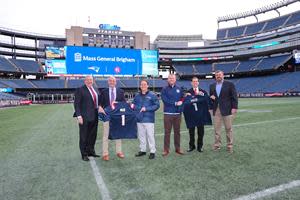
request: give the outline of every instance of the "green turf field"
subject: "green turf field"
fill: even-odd
[[[157,114],[156,130],[157,156],[155,160],[149,160],[148,157],[137,158],[133,155],[138,151],[138,140],[123,141],[123,148],[126,158],[120,161],[114,154],[114,148],[111,144],[111,161],[105,162],[98,158],[96,162],[110,195],[111,199],[149,199],[153,200],[168,199],[174,200],[179,199],[187,200],[194,199],[232,199],[296,180],[300,180],[300,98],[276,98],[272,99],[240,99],[240,110],[235,120],[234,135],[235,145],[233,154],[228,154],[225,147],[219,152],[214,152],[210,149],[213,142],[213,131],[211,127],[206,127],[204,153],[192,152],[180,157],[173,152],[166,158],[161,157],[163,142],[163,130],[161,109]],[[81,160],[78,145],[78,128],[76,121],[72,118],[73,108],[71,104],[64,105],[36,105],[0,110],[0,200],[16,200],[69,199],[88,200],[101,199],[101,194],[97,186],[90,163]],[[300,199],[300,186],[269,196],[263,199]],[[188,135],[183,121],[181,147],[186,151],[188,147]],[[101,154],[101,141],[102,131],[100,126],[96,149],[97,153]],[[226,137],[224,132],[223,142]]]

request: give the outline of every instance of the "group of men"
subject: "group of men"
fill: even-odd
[[[224,80],[224,73],[221,71],[216,71],[215,76],[216,82],[210,85],[209,94],[199,86],[199,82],[198,78],[194,77],[191,82],[192,88],[185,93],[181,87],[176,85],[176,76],[173,74],[168,75],[167,86],[162,89],[161,94],[161,99],[163,103],[164,123],[164,139],[163,156],[167,156],[170,152],[170,139],[172,127],[174,131],[174,139],[175,153],[182,156],[184,153],[181,148],[180,143],[180,130],[182,113],[185,106],[187,97],[193,97],[194,99],[190,99],[192,104],[191,108],[195,109],[194,116],[189,116],[188,112],[184,113],[186,122],[189,118],[195,123],[195,118],[199,118],[197,113],[207,119],[198,121],[197,124],[190,123],[188,127],[190,139],[188,153],[196,149],[201,153],[203,149],[204,125],[210,124],[210,115],[213,115],[214,128],[215,132],[215,141],[212,149],[216,151],[221,148],[221,133],[222,123],[225,127],[227,143],[227,152],[233,153],[233,143],[232,122],[238,107],[238,100],[236,90],[234,84],[228,81]],[[101,157],[95,153],[95,143],[97,135],[98,123],[98,113],[106,115],[106,108],[118,102],[125,102],[124,91],[116,86],[116,79],[112,76],[108,78],[108,88],[104,89],[99,93],[98,89],[94,88],[93,83],[94,81],[92,76],[87,76],[84,81],[84,85],[76,90],[74,105],[75,110],[74,115],[77,119],[79,126],[79,145],[82,158],[85,161],[89,161],[89,156],[96,157]],[[131,108],[135,110],[140,114],[137,120],[137,135],[140,143],[138,153],[134,156],[138,157],[146,155],[148,145],[150,152],[149,159],[154,159],[156,151],[155,139],[154,135],[155,113],[160,107],[159,99],[155,93],[149,91],[149,85],[147,79],[140,81],[140,92],[136,94],[131,104]],[[103,125],[102,154],[102,160],[109,161],[109,121],[105,121]],[[116,150],[116,154],[120,159],[125,157],[122,151],[122,140],[115,140]],[[197,147],[195,144],[195,131],[196,127],[198,132]],[[203,100],[201,104],[192,103],[198,98],[194,97],[198,97]],[[209,116],[205,115],[207,112]]]

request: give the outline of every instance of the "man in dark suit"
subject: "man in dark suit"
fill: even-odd
[[[100,98],[100,103],[99,112],[105,113],[104,109],[109,106],[115,102],[120,102],[125,101],[124,92],[121,88],[116,88],[116,81],[115,77],[111,76],[108,80],[108,84],[109,88],[104,89],[101,91]],[[109,122],[107,121],[108,122],[103,122],[103,149],[102,153],[103,157],[103,160],[108,161],[109,159],[108,143],[109,129]],[[122,145],[121,140],[116,140],[116,151],[117,155],[120,159],[125,157],[122,151]]]
[[[208,103],[208,107],[210,107],[211,102],[207,93],[207,92],[199,87],[199,81],[197,77],[193,77],[192,80],[192,88],[191,88],[187,91],[187,95],[199,95],[203,96],[207,98],[209,102]],[[203,152],[202,146],[203,147],[204,129],[204,124],[202,125],[197,126],[197,132],[198,136],[197,141],[197,151],[199,152]],[[191,128],[189,128],[189,136],[190,134],[189,147],[188,152],[194,151],[196,147],[195,144],[195,127]]]
[[[76,117],[79,125],[79,136],[80,134],[79,143],[82,159],[85,161],[89,161],[88,156],[99,157],[95,152],[95,143],[97,135],[98,121],[98,115],[99,95],[98,90],[93,87],[93,76],[87,76],[84,81],[84,85],[76,90],[74,104],[75,112],[73,116]]]
[[[222,121],[224,124],[226,132],[227,144],[227,151],[232,154],[233,150],[233,136],[232,127],[233,115],[237,114],[238,104],[238,99],[236,90],[234,84],[231,82],[224,80],[224,75],[223,71],[217,70],[215,74],[216,83],[210,84],[210,96],[213,102],[214,130],[215,128],[215,140],[213,148],[216,151],[220,149],[221,143],[221,135]]]

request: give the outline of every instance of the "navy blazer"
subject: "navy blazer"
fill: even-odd
[[[77,88],[75,95],[74,107],[75,111],[73,115],[73,117],[83,116],[82,117],[85,122],[86,121],[92,121],[97,120],[98,116],[98,112],[97,109],[94,104],[93,98],[89,90],[86,85],[82,85],[84,86]],[[95,92],[96,91],[98,98],[98,106],[100,102],[100,98],[98,90],[94,88]]]
[[[100,106],[103,108],[107,108],[105,107],[110,106],[109,89],[110,88],[106,88],[102,90],[100,94]],[[125,101],[124,92],[125,91],[119,88],[116,88],[116,97],[115,101],[120,102],[121,102]]]
[[[238,107],[238,99],[236,89],[233,83],[229,81],[224,80],[222,86],[219,97],[217,96],[216,87],[216,83],[211,84],[210,87],[210,96],[213,95],[217,98],[214,100],[212,100],[213,104],[213,114],[214,116],[218,105],[222,116],[227,116],[232,114],[231,111],[233,109],[237,109]]]

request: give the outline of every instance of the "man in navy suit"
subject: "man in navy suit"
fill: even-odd
[[[93,87],[93,76],[87,76],[84,81],[84,85],[76,90],[74,104],[75,112],[73,116],[76,117],[79,125],[79,136],[80,134],[79,143],[82,159],[85,161],[89,161],[88,156],[99,157],[95,152],[95,143],[97,135],[98,122],[98,118],[99,96],[98,89]]]
[[[99,112],[105,113],[104,109],[109,106],[115,102],[120,102],[125,101],[124,92],[121,88],[116,88],[116,78],[112,76],[108,78],[108,84],[109,88],[106,88],[101,91],[100,98],[100,103]],[[103,122],[103,149],[102,153],[103,157],[103,160],[108,161],[109,159],[108,143],[109,129],[109,121],[105,122]],[[120,158],[124,158],[124,155],[122,151],[122,145],[121,140],[115,140],[116,144],[116,152],[118,157]]]
[[[213,105],[214,126],[215,132],[215,141],[213,147],[215,151],[219,150],[221,146],[221,135],[222,121],[224,124],[226,132],[227,144],[227,151],[232,154],[233,150],[233,135],[232,126],[233,116],[237,113],[238,105],[238,99],[236,90],[234,84],[231,82],[224,80],[224,72],[219,70],[215,72],[215,76],[216,82],[210,85],[210,98],[212,99]]]
[[[207,103],[203,104],[207,106],[206,111],[207,115],[202,116],[202,123],[198,125],[197,126],[197,132],[198,136],[197,143],[197,149],[199,152],[203,152],[202,146],[203,148],[204,129],[204,125],[212,124],[211,123],[211,118],[208,110],[212,105],[211,106],[211,101],[207,92],[199,87],[199,81],[197,77],[193,77],[191,82],[192,88],[189,89],[187,94],[185,95],[190,95],[195,96],[199,95],[204,97],[205,98]],[[189,128],[189,134],[190,136],[188,153],[194,150],[196,148],[195,143],[195,127],[191,127],[193,128]],[[207,121],[207,122],[205,122],[205,119],[203,119],[204,116],[208,116]],[[210,123],[207,123],[209,121],[210,121]],[[189,116],[192,117],[194,116]]]

